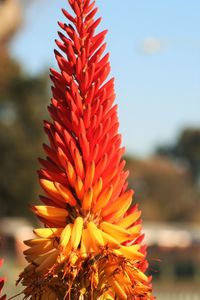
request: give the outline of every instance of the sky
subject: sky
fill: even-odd
[[[105,28],[109,30],[106,38],[107,44],[107,49],[110,53],[111,66],[112,70],[111,75],[115,77],[115,87],[119,109],[120,129],[123,143],[126,147],[128,153],[144,157],[152,154],[158,145],[173,143],[183,128],[190,126],[195,127],[200,127],[200,19],[199,15],[200,9],[200,1],[196,0],[187,1],[183,0],[122,0],[96,0],[99,10],[98,15],[103,18],[99,31]],[[55,47],[54,41],[57,36],[58,25],[56,21],[64,19],[60,10],[62,6],[68,8],[67,0],[33,0],[26,2],[24,9],[24,21],[23,26],[10,46],[13,56],[23,62],[25,70],[33,74],[37,74],[47,68],[56,66],[53,51]]]

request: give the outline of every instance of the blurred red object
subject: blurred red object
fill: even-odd
[[[5,280],[5,278],[1,277],[0,278],[0,300],[5,300],[6,299],[6,295],[1,296],[1,292],[3,288]],[[2,258],[1,260],[0,258],[0,268],[2,266],[3,262]]]

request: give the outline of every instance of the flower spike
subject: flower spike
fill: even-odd
[[[127,182],[128,172],[124,171],[125,162],[122,157],[125,150],[121,146],[121,137],[118,131],[119,124],[117,113],[117,105],[115,105],[114,78],[108,78],[110,71],[109,54],[105,53],[106,45],[104,41],[107,30],[97,33],[96,30],[102,18],[96,18],[97,9],[94,2],[87,0],[68,0],[73,12],[70,13],[63,9],[63,13],[69,23],[58,23],[61,29],[58,33],[60,39],[55,41],[59,49],[54,51],[59,70],[51,69],[52,91],[51,103],[48,108],[52,121],[44,121],[44,128],[49,140],[49,144],[43,146],[47,159],[39,159],[42,168],[39,172],[39,181],[44,193],[40,198],[43,204],[31,207],[45,227],[34,229],[36,238],[24,242],[29,247],[24,253],[29,264],[21,274],[19,280],[24,286],[25,299],[91,300],[152,299],[150,278],[144,273],[148,265],[144,249],[141,245],[142,238],[140,217],[141,213],[135,205],[131,208],[133,191],[127,189]]]

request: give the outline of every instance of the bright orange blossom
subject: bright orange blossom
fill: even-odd
[[[37,205],[32,207],[33,211],[43,223],[45,227],[34,229],[36,238],[24,242],[29,247],[24,253],[29,264],[20,276],[20,280],[24,286],[25,299],[41,300],[54,299],[92,300],[123,299],[148,300],[152,299],[150,278],[144,274],[148,265],[146,259],[146,247],[141,245],[142,239],[140,213],[136,205],[132,205],[133,191],[128,189],[127,177],[129,173],[124,170],[125,162],[122,157],[124,150],[121,146],[121,137],[118,131],[119,124],[117,114],[117,105],[115,105],[114,78],[107,80],[110,71],[109,54],[105,54],[106,44],[104,40],[107,31],[95,32],[102,18],[95,18],[97,11],[95,3],[88,0],[68,0],[73,12],[72,14],[63,9],[68,24],[58,22],[63,32],[58,32],[60,39],[56,43],[61,52],[55,50],[59,71],[51,69],[51,79],[53,83],[51,104],[48,108],[52,121],[44,121],[44,128],[49,140],[49,144],[43,144],[47,159],[40,159],[41,169],[39,173],[39,181],[46,195],[39,197],[44,205]]]

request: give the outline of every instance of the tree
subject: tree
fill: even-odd
[[[196,182],[199,180],[200,172],[200,128],[185,128],[181,133],[174,145],[172,145],[166,146],[166,145],[158,147],[157,151],[155,151],[159,154],[163,156],[167,156],[176,160],[185,166],[191,174],[193,180]]]
[[[35,170],[37,166],[37,162],[35,158],[35,153],[40,153],[41,149],[42,134],[42,125],[41,121],[45,116],[46,113],[44,107],[48,97],[47,92],[47,84],[46,75],[33,77],[23,74],[20,65],[9,57],[8,53],[4,52],[3,59],[0,60],[0,137],[0,201],[0,216],[12,216],[25,215],[27,206],[34,197],[36,188],[36,181]]]

